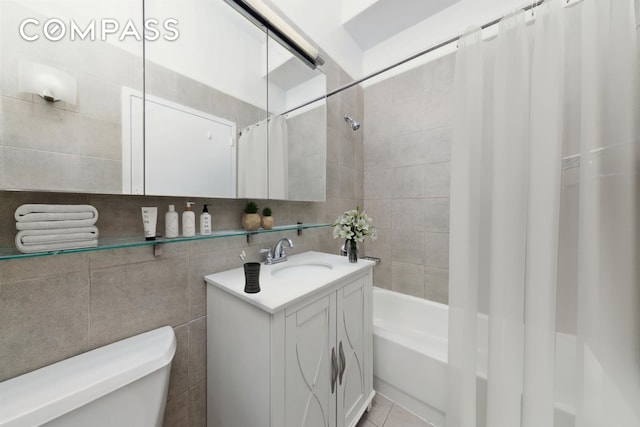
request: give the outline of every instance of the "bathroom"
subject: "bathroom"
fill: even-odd
[[[167,244],[158,256],[147,246],[122,248],[0,261],[0,382],[93,349],[167,324],[173,327],[177,341],[167,398],[164,425],[206,426],[207,353],[206,348],[207,320],[205,275],[242,266],[239,254],[244,250],[248,260],[263,260],[259,250],[273,245],[279,236],[289,237],[295,244],[291,254],[312,250],[338,254],[341,242],[333,239],[330,228],[263,234]],[[376,242],[366,241],[363,253],[382,259],[374,268],[374,286],[445,304],[449,301],[449,250],[451,143],[454,120],[455,48],[449,45],[326,98],[326,160],[324,164],[325,193],[320,201],[283,200],[255,197],[260,207],[270,206],[278,224],[329,224],[341,213],[359,205],[368,211],[379,233]],[[164,210],[172,203],[181,211],[187,199],[195,202],[196,216],[208,202],[215,230],[240,229],[240,217],[247,199],[119,194],[120,182],[115,190],[14,191],[14,186],[3,184],[0,198],[0,247],[13,247],[16,231],[13,219],[16,208],[26,203],[89,204],[98,209],[101,238],[143,236],[140,206],[158,206],[158,230],[164,231]],[[462,32],[467,26],[484,24],[526,4],[515,1],[490,1],[481,13],[472,1],[460,1],[477,15],[453,15],[449,21],[409,27],[402,44],[379,43],[357,58],[344,47],[325,48],[319,40],[331,38],[308,15],[305,19],[295,1],[272,1],[322,48],[327,94]],[[104,80],[124,73],[134,89],[148,88],[151,94],[198,109],[198,103],[210,103],[214,95],[200,97],[202,85],[194,79],[147,64],[144,84],[141,61],[123,64],[111,48],[105,56],[93,59],[109,65],[89,79],[94,85],[79,84],[78,96],[94,95],[83,99],[98,117],[105,112],[105,99],[99,89]],[[558,293],[558,323],[568,330],[576,327],[570,311],[576,304],[570,293]],[[346,113],[362,125],[356,132],[343,118]],[[439,31],[422,36],[427,25],[436,25]],[[488,295],[481,293],[479,305],[489,305]],[[342,30],[333,30],[343,38],[356,42]],[[95,141],[104,141],[110,132],[102,132]],[[15,68],[16,57],[2,61]]]

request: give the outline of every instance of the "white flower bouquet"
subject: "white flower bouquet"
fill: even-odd
[[[372,224],[372,219],[367,215],[366,211],[360,211],[358,206],[356,209],[344,212],[341,216],[337,218],[333,225],[333,237],[349,240],[353,240],[357,242],[363,242],[365,237],[368,236],[374,241],[377,237],[377,233],[375,228]]]

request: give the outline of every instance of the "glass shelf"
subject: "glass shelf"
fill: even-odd
[[[328,227],[332,224],[295,224],[291,225],[276,226],[269,230],[261,229],[256,231],[236,230],[214,230],[211,235],[202,236],[198,235],[193,237],[163,238],[159,238],[150,241],[144,240],[144,237],[128,238],[99,238],[97,247],[60,250],[56,251],[32,253],[20,253],[14,247],[8,248],[0,248],[0,261],[5,260],[57,255],[62,254],[85,252],[123,248],[145,246],[151,246],[175,243],[241,236],[247,236],[247,240],[253,235],[296,230],[301,230]]]

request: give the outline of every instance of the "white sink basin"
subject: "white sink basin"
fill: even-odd
[[[280,266],[272,270],[271,275],[277,278],[284,279],[303,279],[320,274],[329,272],[333,269],[333,265],[322,263],[305,263],[303,264],[293,264]]]

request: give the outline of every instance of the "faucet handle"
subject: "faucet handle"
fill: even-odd
[[[260,253],[267,253],[265,261],[266,259],[267,264],[271,263],[271,262],[273,259],[272,251],[271,248],[263,248],[258,251]]]

